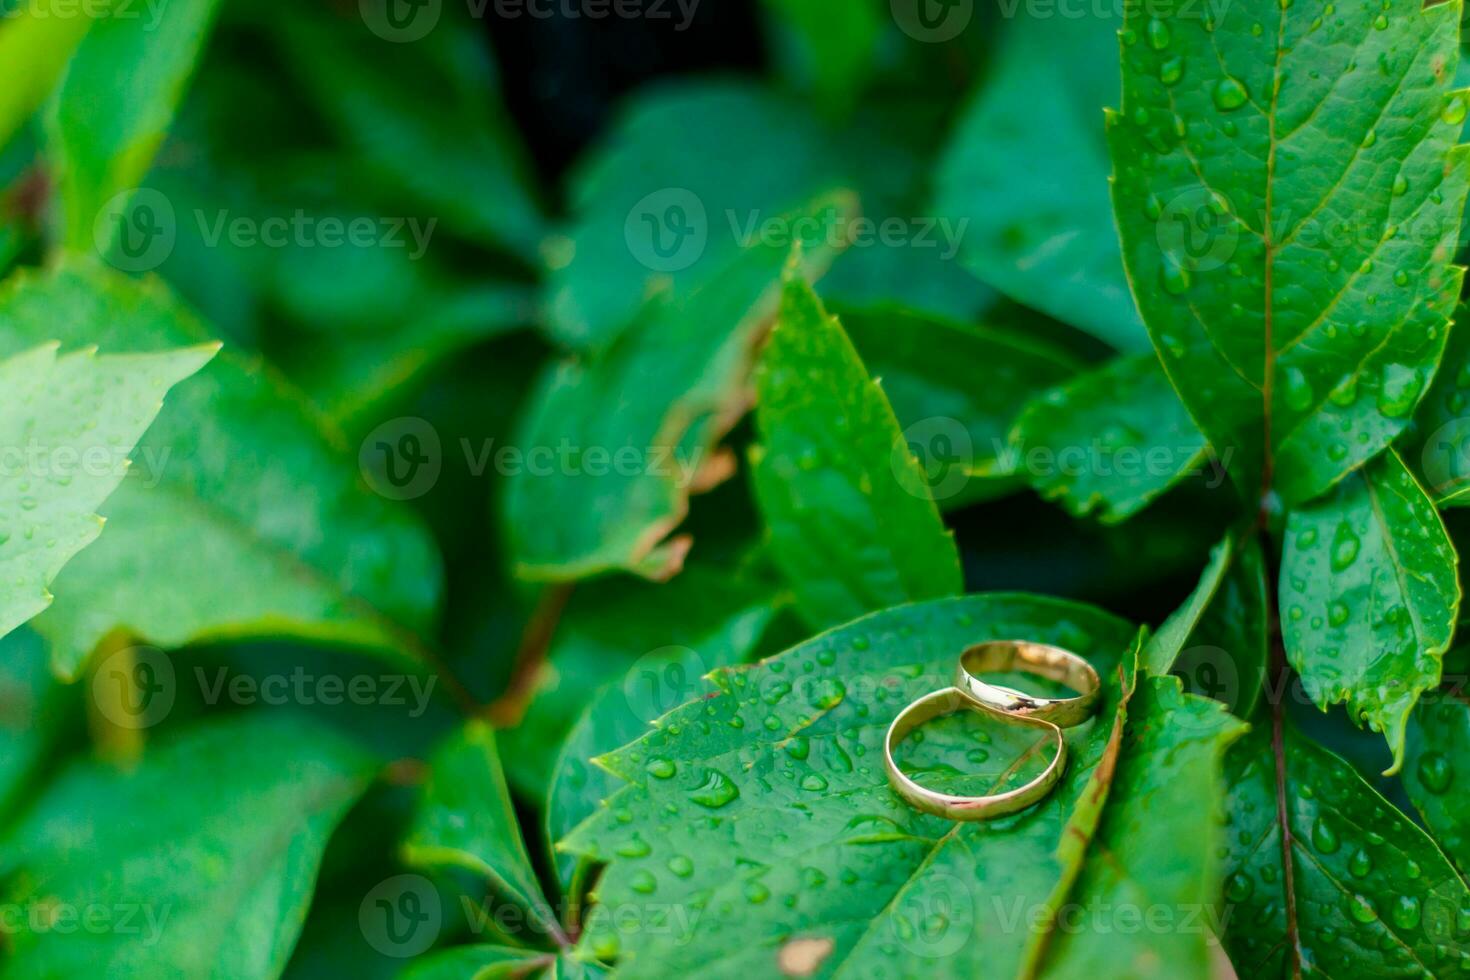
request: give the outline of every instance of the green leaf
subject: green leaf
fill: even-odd
[[[1031,401],[1017,419],[1012,437],[1018,466],[1042,497],[1055,501],[1076,517],[1095,514],[1105,523],[1120,523],[1205,464],[1209,448],[1150,353],[1118,358]]]
[[[339,434],[325,427],[299,394],[257,360],[226,351],[174,395],[133,456],[138,464],[106,504],[109,530],[59,575],[54,588],[60,598],[34,625],[53,644],[57,670],[73,675],[102,637],[119,628],[167,648],[207,638],[289,636],[360,646],[404,663],[421,664],[423,653],[412,634],[427,632],[438,601],[441,575],[438,558],[423,527],[397,505],[366,492]],[[74,261],[45,273],[16,276],[0,296],[0,356],[53,337],[65,345],[96,343],[111,351],[150,352],[208,341],[203,327],[155,281],[135,281]]]
[[[1079,363],[1064,351],[1005,327],[979,326],[888,305],[860,309],[836,308],[840,320],[869,371],[879,380],[910,446],[923,466],[930,492],[942,508],[951,509],[1004,493],[1013,488],[1014,454],[1008,448],[1008,437],[1020,406],[1079,371]]]
[[[486,283],[429,293],[417,314],[388,328],[375,331],[360,330],[315,334],[295,333],[281,365],[331,420],[351,430],[362,430],[392,397],[402,396],[405,387],[454,354],[481,342],[531,323],[537,315],[533,289],[514,283]]]
[[[804,87],[811,89],[816,99],[831,109],[841,111],[853,105],[873,69],[877,47],[887,23],[886,16],[878,0],[764,0],[775,29],[775,49],[791,75]]]
[[[1236,969],[1242,977],[1465,975],[1459,953],[1467,939],[1462,910],[1470,907],[1470,892],[1426,834],[1373,790],[1347,763],[1286,726],[1274,744],[1269,724],[1240,741],[1227,755],[1228,815],[1225,898],[1230,905],[1225,940]]]
[[[1040,975],[1052,980],[1111,976],[1177,978],[1215,976],[1210,957],[1211,931],[1224,923],[1207,918],[1219,909],[1220,874],[1216,856],[1225,836],[1220,826],[1225,794],[1220,765],[1227,745],[1244,733],[1247,727],[1214,702],[1185,694],[1173,678],[1148,678],[1128,705],[1128,722],[1107,805],[1094,837],[1085,847],[1082,874],[1068,896],[1061,929],[1052,931]],[[1101,909],[1103,918],[1076,929],[1076,911]],[[1149,920],[1147,929],[1129,927]]]
[[[703,660],[696,651],[682,647],[667,647],[650,653],[618,683],[611,683],[596,692],[566,737],[555,765],[546,802],[546,828],[549,842],[564,839],[622,786],[622,780],[591,762],[597,757],[616,750],[644,734],[659,715],[647,711],[654,700],[677,693],[680,704],[713,688],[702,678]],[[582,856],[559,852],[554,855],[564,895],[577,907],[583,901],[584,887],[593,862]]]
[[[943,318],[968,328],[975,321],[985,322],[1000,297],[940,248],[895,247],[862,256],[847,251],[817,285],[819,295],[844,317],[855,312],[878,312],[879,308],[904,316]],[[1002,330],[997,324],[986,323],[990,331]]]
[[[1131,628],[1088,607],[1023,595],[987,595],[938,600],[886,610],[824,634],[756,666],[715,672],[719,691],[664,716],[642,740],[598,761],[630,783],[559,847],[610,864],[603,872],[582,943],[602,960],[620,954],[619,971],[630,976],[665,975],[717,961],[730,973],[772,974],[783,956],[818,953],[823,973],[901,971],[920,956],[928,976],[1013,975],[1020,965],[1028,937],[991,897],[999,894],[1027,909],[1052,899],[1069,861],[1057,853],[1071,814],[1107,751],[1132,674]],[[893,796],[884,774],[880,742],[893,715],[909,699],[948,683],[956,650],[983,639],[1021,635],[1066,646],[1090,658],[1106,679],[1099,717],[1069,732],[1070,760],[1066,778],[1043,803],[1014,817],[982,824],[957,824],[912,810]],[[1043,751],[1031,733],[969,717],[953,717],[926,727],[923,742],[911,747],[935,788],[1005,784]],[[606,910],[649,908],[649,902],[671,911],[656,930]],[[937,931],[913,918],[943,910],[949,920]]]
[[[298,715],[263,711],[211,719],[157,740],[134,771],[122,772],[100,762],[76,762],[65,769],[4,840],[5,899],[19,908],[52,910],[56,927],[33,915],[9,921],[7,973],[17,976],[195,977],[272,978],[279,975],[298,935],[327,839],[341,816],[367,786],[374,761],[340,736]],[[60,923],[94,922],[99,912],[107,917],[107,928],[60,928]]]
[[[1127,270],[1142,315],[1172,381],[1213,446],[1235,448],[1230,470],[1249,500],[1272,486],[1289,505],[1314,498],[1386,447],[1404,429],[1440,358],[1463,272],[1450,264],[1467,189],[1466,151],[1455,147],[1466,96],[1449,92],[1459,57],[1457,5],[1391,0],[1388,6],[1349,4],[1327,17],[1317,5],[1231,5],[1208,16],[1188,2],[1130,6],[1122,37],[1124,87],[1121,108],[1107,120],[1114,168],[1113,198]]]
[[[436,751],[415,820],[402,848],[407,864],[424,868],[460,867],[487,878],[503,896],[517,903],[534,921],[527,924],[542,935],[565,944],[566,938],[542,892],[523,841],[503,772],[493,729],[483,722],[471,721]]]
[[[1398,448],[1405,462],[1440,508],[1470,505],[1470,429],[1467,410],[1470,406],[1470,326],[1465,326],[1470,313],[1463,304],[1457,311],[1455,324],[1451,328],[1441,367],[1415,413],[1413,426],[1400,441]]]
[[[4,147],[48,96],[72,55],[91,26],[92,20],[80,6],[69,16],[47,15],[41,7],[22,4],[0,19],[0,62],[6,65],[12,82],[0,90],[0,147]]]
[[[80,706],[72,695],[75,690],[62,687],[51,672],[49,650],[39,636],[28,628],[20,628],[0,639],[0,821],[7,821],[15,807],[34,798],[34,783],[54,767],[58,741],[64,734],[73,730]]]
[[[861,214],[872,220],[866,248],[855,248],[848,261],[870,267],[890,253],[921,252],[946,255],[964,229],[917,224],[908,194],[922,177],[924,163],[894,120],[864,117],[841,131],[823,124],[802,102],[781,97],[747,82],[720,79],[645,88],[624,107],[604,141],[574,169],[567,195],[573,219],[564,239],[549,246],[548,328],[559,341],[577,348],[604,349],[635,321],[649,292],[668,287],[676,300],[719,278],[740,249],[791,241],[790,213],[833,188],[854,188],[861,194]],[[914,238],[927,228],[926,248],[876,248],[876,222],[898,215]],[[839,222],[837,234],[857,233],[856,211]]]
[[[0,444],[12,452],[0,477],[0,582],[0,637],[44,610],[53,599],[47,588],[67,562],[98,537],[104,524],[95,512],[123,480],[129,465],[127,457],[162,407],[164,395],[174,385],[199,371],[216,353],[220,345],[209,343],[151,354],[96,354],[95,348],[58,355],[59,343],[51,342],[0,361],[0,389],[6,396],[0,411]]]
[[[528,975],[535,975],[541,970],[551,967],[555,959],[554,955],[530,950],[490,945],[471,945],[452,948],[431,953],[416,960],[399,975],[399,980],[507,980]]]
[[[445,226],[472,240],[499,247],[539,264],[537,252],[544,230],[523,145],[505,108],[499,102],[499,81],[490,53],[473,29],[462,28],[449,17],[414,43],[383,43],[353,7],[352,15],[335,18],[294,7],[269,20],[305,90],[356,155],[395,184],[407,200],[426,214],[441,216]]]
[[[864,613],[907,601],[954,595],[964,590],[959,559],[952,534],[945,529],[924,471],[911,452],[887,398],[868,373],[837,319],[828,315],[806,281],[793,275],[785,284],[778,319],[756,373],[758,447],[752,450],[752,477],[759,505],[770,532],[770,553],[797,597],[797,609],[818,629],[855,618]]]
[[[131,16],[100,17],[72,56],[49,113],[47,156],[60,189],[64,221],[63,243],[77,251],[108,250],[118,239],[127,197],[138,187],[167,131],[211,29],[219,0],[172,0]]]
[[[669,583],[651,583],[625,577],[590,583],[574,592],[552,638],[544,666],[535,679],[528,709],[518,725],[501,734],[510,783],[525,796],[544,799],[560,752],[570,730],[601,688],[633,671],[628,690],[634,698],[643,725],[705,689],[699,679],[713,668],[746,660],[759,643],[784,600],[767,576],[694,561]],[[682,668],[670,668],[665,655],[677,654]],[[630,741],[631,736],[598,749],[605,752]]]
[[[1347,701],[1354,717],[1384,734],[1393,753],[1395,772],[1403,761],[1405,721],[1420,693],[1439,685],[1442,655],[1452,638],[1460,601],[1456,553],[1437,510],[1392,450],[1342,481],[1330,496],[1289,513],[1279,586],[1283,640],[1293,667],[1300,673],[1305,690],[1320,707]]]
[[[1231,533],[1212,550],[1210,559],[1189,599],[1160,626],[1145,648],[1141,663],[1149,672],[1160,676],[1173,671],[1183,678],[1187,690],[1225,702],[1238,717],[1249,718],[1262,691],[1266,673],[1270,608],[1264,556],[1257,535]]]
[[[688,538],[668,538],[687,513],[689,494],[728,470],[729,461],[716,456],[717,444],[744,411],[752,350],[767,330],[778,301],[779,277],[790,253],[786,247],[760,241],[738,254],[723,274],[682,299],[652,299],[637,322],[603,354],[557,363],[545,377],[525,414],[517,444],[528,461],[510,480],[505,497],[507,531],[517,574],[528,579],[565,581],[613,570],[628,570],[656,579],[676,572],[689,545]],[[838,247],[833,231],[852,215],[853,199],[839,195],[817,201],[789,219],[795,227],[813,230],[801,260],[806,273],[820,274]]]
[[[1467,657],[1462,649],[1446,683],[1435,695],[1424,697],[1416,706],[1408,722],[1407,747],[1403,779],[1409,797],[1431,834],[1464,875],[1470,872],[1470,795],[1465,791],[1470,782],[1470,703],[1466,699]]]
[[[995,43],[996,59],[950,137],[936,175],[935,210],[957,222],[968,221],[960,257],[979,277],[1019,302],[1081,328],[1123,351],[1145,350],[1148,341],[1125,279],[1106,189],[1109,169],[1103,126],[1103,108],[1117,93],[1116,16],[1046,17],[1038,15],[1010,18]]]

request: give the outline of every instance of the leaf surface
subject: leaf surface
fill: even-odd
[[[756,374],[758,447],[752,452],[754,489],[770,535],[770,552],[797,597],[797,609],[818,629],[856,618],[864,613],[909,601],[957,594],[963,587],[958,552],[929,491],[926,475],[910,450],[887,398],[869,375],[838,321],[827,313],[806,281],[793,276],[785,283],[777,323],[764,350]]]
[[[1015,485],[1008,435],[1022,405],[1078,372],[1080,364],[1065,351],[1008,327],[978,326],[889,304],[853,309],[830,303],[869,371],[878,380],[897,417],[909,445],[923,467],[931,493],[942,508],[951,509],[1006,492]]]
[[[1467,657],[1462,649],[1447,659],[1447,682],[1432,696],[1426,695],[1415,707],[1408,724],[1406,760],[1402,777],[1409,797],[1430,833],[1464,875],[1470,872],[1470,795],[1465,792],[1470,783],[1470,701],[1466,700]]]
[[[364,162],[393,182],[404,198],[424,213],[439,216],[450,230],[535,262],[544,224],[529,172],[526,151],[505,108],[498,101],[500,83],[489,53],[475,33],[447,16],[424,37],[407,44],[383,43],[354,9],[349,20],[294,9],[287,15],[269,19],[293,68],[311,99]]]
[[[551,966],[555,958],[552,954],[512,947],[488,945],[469,945],[435,951],[417,959],[399,975],[398,980],[507,980],[528,975],[544,976],[543,970]]]
[[[1080,327],[1125,352],[1146,349],[1148,339],[1128,288],[1107,196],[1108,159],[1102,109],[1117,93],[1116,16],[1051,17],[1025,14],[1021,15],[1008,19],[995,46],[995,61],[951,134],[936,173],[935,211],[957,222],[968,222],[959,258],[980,277],[1018,302]]]
[[[1445,857],[1421,829],[1376,793],[1348,764],[1286,725],[1275,747],[1269,722],[1242,739],[1227,755],[1228,815],[1225,898],[1230,907],[1225,941],[1239,975],[1266,978],[1300,976],[1466,976],[1459,952],[1470,937],[1463,918],[1470,894]]]
[[[103,522],[95,512],[123,480],[129,466],[127,456],[154,420],[170,387],[199,371],[218,351],[218,345],[208,343],[155,353],[98,355],[93,348],[60,355],[53,341],[0,361],[0,390],[6,393],[0,409],[0,445],[11,448],[0,482],[0,637],[44,610],[53,598],[47,589],[62,567],[101,534]]]
[[[4,147],[46,98],[64,70],[67,62],[91,26],[91,18],[83,15],[65,16],[47,16],[40,7],[22,5],[7,12],[0,27],[0,63],[7,65],[13,81],[0,92],[0,148]]]
[[[527,460],[509,482],[505,498],[507,531],[518,575],[531,580],[567,581],[613,570],[633,571],[651,578],[665,578],[677,571],[690,541],[669,536],[685,517],[690,493],[729,471],[730,461],[717,456],[718,442],[745,412],[752,351],[769,326],[779,300],[780,276],[790,254],[787,247],[759,242],[738,254],[723,274],[684,299],[651,299],[640,318],[604,353],[558,363],[546,374],[525,413],[517,443]],[[851,197],[839,195],[816,202],[792,218],[813,232],[802,255],[802,268],[815,275],[827,266],[838,246],[832,233],[851,213]]]
[[[1079,518],[1093,514],[1108,524],[1124,521],[1205,463],[1209,448],[1150,353],[1115,359],[1030,401],[1017,420],[1012,437],[1019,467],[1037,491]]]
[[[57,669],[72,674],[102,638],[118,627],[167,648],[209,638],[282,635],[362,646],[404,663],[422,663],[414,634],[427,632],[438,601],[441,575],[438,558],[423,527],[398,506],[365,491],[339,435],[324,426],[297,392],[257,360],[226,351],[172,398],[133,456],[138,464],[103,509],[112,527],[57,577],[57,601],[34,625],[52,642]],[[69,261],[50,273],[16,276],[0,295],[0,356],[52,337],[67,346],[93,342],[113,351],[149,352],[209,341],[204,329],[157,281],[134,281],[83,263]]]
[[[989,898],[1000,893],[1027,904],[1049,902],[1066,868],[1057,850],[1075,804],[1107,750],[1121,701],[1132,682],[1131,630],[1124,623],[1085,607],[1026,595],[990,595],[938,600],[885,610],[815,638],[752,668],[716,672],[717,693],[677,709],[640,741],[602,758],[600,764],[631,783],[560,845],[562,849],[610,863],[595,890],[604,909],[660,903],[691,913],[655,931],[593,911],[582,944],[603,959],[620,954],[619,971],[636,978],[718,961],[726,973],[770,973],[793,941],[819,951],[823,975],[895,971],[921,957],[930,975],[1015,974],[1027,939]],[[983,824],[957,824],[913,811],[893,796],[884,776],[880,741],[893,714],[913,697],[948,683],[956,650],[982,639],[1019,635],[1057,643],[1091,658],[1106,680],[1099,717],[1070,732],[1071,760],[1063,783],[1041,805],[1010,818]],[[1038,761],[1039,743],[1017,728],[957,717],[933,723],[907,760],[935,788],[1001,786]],[[926,917],[943,911],[936,927]],[[777,899],[795,895],[794,907]]]
[[[1450,264],[1468,186],[1465,150],[1455,147],[1465,109],[1464,94],[1450,92],[1459,55],[1458,5],[1396,0],[1384,5],[1342,4],[1326,15],[1320,5],[1231,5],[1210,11],[1181,1],[1130,7],[1122,35],[1124,97],[1107,124],[1114,168],[1113,199],[1128,274],[1144,321],[1174,385],[1214,447],[1235,447],[1231,471],[1249,500],[1271,486],[1290,504],[1315,498],[1388,445],[1406,426],[1439,361],[1464,271]]]
[[[532,698],[520,723],[500,734],[510,783],[525,796],[544,799],[563,741],[598,692],[610,682],[628,680],[627,693],[642,725],[648,723],[705,689],[699,678],[716,667],[744,661],[756,647],[782,605],[789,601],[769,579],[771,571],[731,570],[706,562],[693,562],[669,583],[650,583],[626,577],[581,585],[571,597],[547,652],[545,665],[535,680]],[[607,752],[631,740],[631,735],[599,749]]]
[[[121,772],[104,763],[85,761],[67,766],[6,836],[3,868],[8,873],[7,900],[22,908],[50,907],[75,916],[106,914],[109,928],[45,929],[45,921],[22,915],[9,936],[8,976],[106,976],[126,980],[170,976],[214,976],[242,980],[274,978],[283,970],[306,913],[323,850],[336,823],[368,784],[374,761],[342,737],[298,715],[262,712],[210,719],[155,742],[134,772]]]
[[[1353,715],[1383,733],[1394,755],[1394,770],[1402,763],[1406,717],[1421,693],[1439,685],[1442,656],[1453,634],[1460,602],[1456,551],[1434,506],[1392,450],[1348,477],[1329,496],[1289,513],[1279,588],[1283,638],[1288,656],[1313,701],[1322,707],[1346,701]]]
[[[426,868],[460,867],[487,878],[504,897],[514,902],[534,920],[530,925],[543,936],[566,940],[544,896],[527,853],[505,779],[493,729],[481,721],[468,723],[436,752],[414,821],[402,848],[408,864]]]
[[[1141,663],[1151,673],[1159,675],[1174,672],[1183,678],[1186,690],[1225,702],[1238,717],[1249,718],[1262,691],[1267,663],[1270,616],[1265,560],[1258,537],[1232,532],[1215,547],[1196,587],[1184,604],[1167,618],[1145,648]]]
[[[1150,678],[1142,683],[1128,707],[1128,721],[1107,805],[1095,834],[1084,849],[1083,869],[1065,904],[1038,976],[1061,979],[1109,976],[1176,978],[1214,976],[1210,960],[1211,928],[1218,928],[1220,876],[1215,853],[1225,843],[1221,824],[1225,793],[1220,766],[1226,747],[1247,729],[1216,703],[1187,694],[1173,678]],[[1131,924],[1148,921],[1148,926],[1138,930]]]
[[[219,0],[170,0],[165,4],[98,19],[73,55],[53,101],[48,120],[48,158],[56,173],[63,207],[66,246],[78,251],[106,251],[118,240],[128,220],[127,233],[142,236],[150,243],[156,234],[167,233],[166,218],[153,212],[128,214],[114,196],[131,194],[140,184],[164,138],[212,28]]]

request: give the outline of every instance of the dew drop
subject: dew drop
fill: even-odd
[[[1421,918],[1421,908],[1419,898],[1409,894],[1399,894],[1393,904],[1390,916],[1395,925],[1403,929],[1412,929],[1418,926]]]
[[[1331,550],[1331,564],[1334,571],[1340,572],[1352,565],[1359,553],[1361,542],[1359,537],[1348,522],[1344,521],[1339,523],[1334,534]]]
[[[1441,113],[1442,120],[1448,124],[1457,125],[1463,123],[1467,113],[1466,103],[1463,95],[1455,92],[1448,100]]]
[[[1248,93],[1245,87],[1239,80],[1228,77],[1218,81],[1213,93],[1213,100],[1216,107],[1222,111],[1231,111],[1243,105],[1248,100]]]
[[[1372,859],[1366,850],[1359,848],[1351,857],[1348,865],[1349,871],[1354,877],[1364,878],[1372,871]]]
[[[688,857],[683,855],[675,855],[668,860],[667,865],[670,872],[681,878],[689,878],[693,872],[694,868],[692,860]]]
[[[677,768],[675,763],[667,758],[655,757],[650,759],[645,768],[648,773],[658,779],[667,779],[675,775]]]
[[[1311,833],[1311,837],[1314,848],[1321,854],[1334,854],[1340,848],[1340,839],[1337,833],[1324,818],[1320,817],[1314,822]]]
[[[1188,270],[1170,257],[1166,256],[1161,269],[1161,277],[1163,288],[1172,295],[1181,295],[1188,291],[1192,283]]]
[[[1417,772],[1419,780],[1426,790],[1438,795],[1447,791],[1453,778],[1453,771],[1448,758],[1442,752],[1430,750],[1421,756],[1417,766]]]
[[[1151,18],[1146,26],[1145,33],[1149,46],[1155,50],[1161,51],[1168,47],[1172,37],[1168,28],[1159,18]]]
[[[1299,412],[1304,411],[1312,407],[1314,394],[1310,383],[1301,369],[1293,367],[1286,370],[1283,376],[1283,394],[1286,405],[1291,409]]]
[[[648,870],[640,870],[629,879],[629,887],[641,894],[649,894],[655,891],[657,883],[653,875]]]
[[[1165,61],[1160,68],[1160,81],[1167,86],[1172,86],[1178,83],[1182,78],[1184,67],[1183,58],[1177,57]]]
[[[700,786],[689,794],[691,800],[700,805],[713,809],[725,806],[738,797],[740,791],[724,773],[714,769],[706,769],[703,781]]]

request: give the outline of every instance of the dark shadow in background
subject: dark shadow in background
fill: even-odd
[[[765,43],[758,24],[755,0],[530,0],[483,0],[486,4],[482,24],[500,64],[505,98],[547,186],[554,186],[568,166],[603,129],[621,96],[654,78],[693,73],[762,71],[766,63]],[[610,11],[619,6],[643,11],[643,16],[619,18]],[[608,7],[607,16],[591,18],[585,11]]]

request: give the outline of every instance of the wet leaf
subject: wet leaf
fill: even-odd
[[[1230,468],[1247,499],[1258,499],[1264,483],[1290,504],[1316,498],[1402,433],[1439,363],[1463,271],[1451,264],[1470,172],[1459,138],[1465,95],[1450,92],[1460,49],[1456,6],[1393,0],[1387,6],[1343,4],[1327,17],[1320,6],[1235,4],[1207,12],[1181,2],[1130,7],[1122,34],[1123,98],[1107,122],[1114,169],[1113,199],[1128,276],[1150,335],[1179,394],[1216,449],[1235,449]]]
[[[1465,919],[1470,893],[1438,848],[1421,829],[1380,796],[1341,759],[1307,739],[1287,723],[1273,746],[1271,721],[1266,719],[1232,749],[1226,760],[1229,816],[1224,897],[1230,907],[1225,940],[1239,975],[1256,977],[1398,975],[1464,976],[1466,966],[1460,954],[1470,936]]]
[[[74,674],[101,638],[118,629],[168,648],[205,638],[291,636],[360,646],[402,663],[421,664],[422,650],[413,635],[427,630],[438,601],[441,575],[437,556],[421,525],[394,502],[368,493],[340,435],[327,427],[294,389],[252,357],[225,350],[189,384],[179,387],[134,454],[136,465],[102,510],[111,525],[56,581],[57,601],[34,625],[51,642],[57,670]],[[110,351],[143,353],[211,342],[206,330],[155,280],[136,281],[73,260],[52,271],[15,277],[0,301],[0,355],[53,337],[66,346],[95,343]]]
[[[1018,467],[1038,492],[1078,517],[1094,514],[1107,524],[1124,521],[1161,494],[1205,465],[1209,448],[1150,353],[1117,359],[1055,388],[1030,402],[1017,419],[1011,439]]]
[[[887,610],[821,635],[755,667],[716,672],[718,691],[660,718],[653,733],[600,761],[629,784],[564,842],[561,849],[608,862],[594,893],[601,905],[589,917],[582,946],[603,958],[620,955],[619,969],[632,976],[659,975],[719,959],[725,969],[770,973],[791,941],[830,941],[823,971],[869,973],[920,961],[931,975],[1014,974],[1024,958],[1028,935],[1003,916],[1011,907],[1047,906],[1073,859],[1056,853],[1073,811],[1106,753],[1132,676],[1129,627],[1089,608],[1037,597],[996,595],[939,600]],[[985,638],[1017,635],[1059,643],[1090,657],[1106,679],[1104,703],[1096,719],[1069,733],[1072,757],[1064,783],[1037,808],[986,824],[957,824],[913,811],[891,794],[884,774],[880,742],[892,715],[910,699],[948,682],[956,650]],[[963,716],[934,722],[906,761],[927,771],[926,786],[1005,785],[1041,748],[1031,733]],[[655,929],[630,909],[652,915],[655,906],[669,911]]]
[[[7,924],[9,951],[6,969],[18,976],[100,976],[138,978],[166,975],[269,979],[281,973],[304,918],[327,839],[340,817],[366,787],[374,761],[342,737],[296,714],[256,713],[211,719],[171,733],[154,746],[134,771],[122,772],[103,762],[82,761],[67,766],[5,837],[6,900],[19,908],[54,910],[55,921],[24,915]],[[105,916],[107,928],[55,929],[56,923],[96,921]]]
[[[97,354],[95,348],[59,353],[60,343],[50,342],[0,361],[0,389],[6,393],[0,412],[0,445],[8,449],[0,491],[0,637],[47,608],[53,599],[47,588],[68,561],[99,537],[104,524],[96,512],[124,479],[134,447],[157,415],[170,388],[199,371],[218,351],[218,344],[208,343],[144,354]]]
[[[1420,694],[1439,685],[1442,656],[1453,634],[1460,602],[1456,553],[1437,511],[1392,450],[1345,479],[1330,496],[1291,512],[1286,528],[1280,587],[1282,633],[1288,657],[1301,676],[1306,691],[1320,707],[1346,701],[1353,715],[1383,733],[1394,755],[1395,770],[1403,761],[1405,720]]]
[[[797,596],[797,610],[817,628],[851,620],[867,612],[908,601],[957,594],[963,587],[958,554],[928,488],[927,477],[912,453],[881,387],[872,380],[838,321],[827,313],[806,281],[794,275],[786,280],[778,318],[756,372],[758,446],[752,452],[754,488],[770,535],[770,555]]]
[[[752,350],[768,329],[778,301],[781,272],[789,255],[788,247],[759,243],[738,254],[721,276],[682,300],[651,299],[640,320],[603,353],[559,362],[546,374],[525,413],[517,444],[527,462],[508,483],[505,518],[517,574],[530,580],[567,581],[617,569],[662,579],[676,573],[691,542],[671,535],[686,515],[690,493],[730,473],[733,460],[718,456],[718,443],[746,410]],[[814,230],[801,260],[806,271],[818,275],[835,253],[832,231],[851,213],[852,199],[839,194],[788,218]]]

